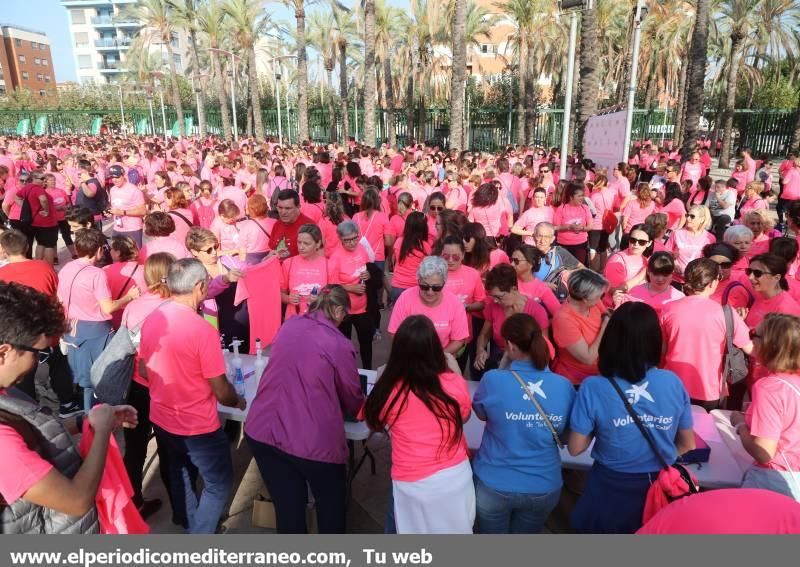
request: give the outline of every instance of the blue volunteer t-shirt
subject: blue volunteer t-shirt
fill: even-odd
[[[487,421],[481,445],[473,461],[473,471],[485,484],[498,491],[543,494],[559,489],[562,483],[560,454],[549,429],[510,370],[492,370],[484,375],[473,398],[473,408],[477,416]],[[538,371],[527,361],[513,361],[510,368],[517,371],[561,435],[567,428],[570,412],[576,395],[573,387],[567,379],[548,370]]]
[[[570,418],[570,430],[585,435],[594,435],[596,439],[591,456],[598,462],[615,471],[634,473],[660,471],[661,465],[647,441],[627,411],[620,397],[607,378],[600,376],[585,378],[581,385]],[[669,463],[674,463],[677,456],[675,438],[679,429],[692,429],[693,423],[689,397],[681,381],[673,372],[652,367],[643,379],[634,384],[618,378],[614,378],[634,409],[651,433],[662,456]]]

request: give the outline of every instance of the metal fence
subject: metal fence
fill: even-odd
[[[119,110],[0,110],[0,134],[16,133],[21,121],[29,120],[30,133],[37,133],[35,125],[44,133],[63,133],[84,134],[97,133],[101,123],[115,130],[122,126],[122,117]],[[734,146],[749,146],[755,154],[784,155],[788,149],[798,120],[798,110],[736,110],[734,117]],[[518,115],[516,109],[486,108],[471,108],[466,119],[468,145],[471,150],[493,151],[517,140]],[[398,143],[402,145],[410,138],[431,142],[447,147],[450,125],[448,110],[443,108],[423,108],[408,112],[405,108],[394,111],[395,129]],[[175,110],[169,107],[154,106],[152,109],[125,109],[125,124],[128,132],[163,135],[177,132]],[[659,142],[671,139],[674,131],[674,113],[670,111],[636,109],[633,114],[632,139],[650,139]],[[564,117],[561,109],[536,110],[527,141],[550,147],[560,145]],[[278,109],[262,109],[262,118],[265,134],[294,143],[298,142],[296,108]],[[309,134],[315,142],[330,142],[331,123],[327,108],[309,109]],[[350,107],[348,111],[349,135],[362,142],[365,111]],[[388,111],[376,110],[376,144],[388,139]],[[208,132],[222,135],[222,121],[219,109],[207,109]],[[716,129],[716,114],[705,112],[701,122],[702,129],[710,133]],[[343,117],[337,107],[333,119],[333,126],[337,139],[343,138]],[[184,112],[189,131],[197,135],[197,117],[191,109]],[[247,119],[246,109],[238,108],[237,125],[240,134],[245,134]]]

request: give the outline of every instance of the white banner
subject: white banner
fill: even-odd
[[[593,160],[598,167],[606,167],[609,171],[609,177],[614,166],[621,161],[624,145],[626,117],[625,110],[609,114],[594,116],[589,119],[584,137],[583,156]]]

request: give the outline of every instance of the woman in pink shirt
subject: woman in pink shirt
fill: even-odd
[[[145,519],[162,505],[160,500],[144,500],[142,493],[144,464],[146,460],[148,444],[152,433],[152,425],[149,418],[150,410],[150,396],[148,382],[138,374],[138,355],[134,364],[132,381],[126,401],[138,411],[138,422],[135,428],[124,430],[125,445],[124,462],[133,490],[133,501]],[[169,299],[170,293],[165,281],[170,267],[176,260],[171,254],[161,252],[151,255],[144,264],[143,269],[145,285],[141,296],[129,303],[122,313],[121,326],[133,331],[140,328],[146,318]],[[159,469],[160,477],[170,496],[169,460],[170,455],[157,440],[157,451],[159,458]],[[180,508],[173,506],[173,511]]]
[[[287,306],[285,318],[306,313],[310,302],[328,283],[328,273],[327,260],[323,252],[323,246],[322,233],[317,225],[307,224],[299,228],[297,240],[299,254],[284,261],[281,267],[282,271],[281,297],[283,303]]]
[[[800,406],[800,317],[781,313],[774,313],[766,316],[752,334],[754,341],[754,356],[767,375],[752,386],[752,402],[744,415],[734,411],[729,418],[740,438],[743,447],[756,461],[745,473],[742,486],[749,488],[761,488],[778,492],[800,501]]]
[[[711,216],[707,207],[703,205],[693,205],[686,216],[687,221],[684,227],[672,233],[665,248],[672,253],[676,260],[675,277],[678,282],[683,282],[683,272],[690,261],[700,257],[704,246],[716,241],[715,237],[707,230],[711,225]]]
[[[238,255],[240,251],[239,237],[240,238],[239,230],[237,223],[241,215],[241,210],[232,200],[226,199],[221,201],[218,207],[219,216],[213,221],[210,230],[216,237],[220,244],[219,256],[231,256]]]
[[[626,292],[619,288],[613,295],[614,309],[625,302],[638,301],[646,303],[652,307],[656,312],[660,316],[664,304],[686,296],[671,285],[674,268],[674,260],[670,252],[656,252],[648,259],[646,281],[632,288]]]
[[[656,204],[653,198],[650,186],[646,183],[639,183],[636,188],[635,195],[636,198],[631,200],[622,211],[622,223],[623,232],[622,247],[624,248],[627,237],[630,233],[633,226],[642,224],[649,215],[655,212]]]
[[[102,268],[106,276],[112,299],[118,299],[124,296],[130,290],[135,287],[141,290],[146,288],[143,270],[138,262],[139,250],[132,238],[125,236],[116,236],[111,238],[110,253],[113,263]],[[122,312],[117,311],[111,314],[112,325],[115,330],[119,328]]]
[[[539,187],[534,190],[532,196],[532,206],[523,212],[519,217],[511,229],[511,233],[521,236],[526,244],[533,245],[533,233],[535,226],[541,222],[545,222],[552,223],[554,211],[551,206],[546,205],[547,195],[545,188]]]
[[[353,221],[358,225],[360,233],[370,245],[375,259],[375,263],[382,273],[385,262],[385,251],[388,244],[387,237],[390,221],[386,214],[380,211],[380,197],[377,190],[370,188],[365,191],[362,197],[361,210],[353,216]]]
[[[59,231],[66,246],[72,255],[73,259],[77,258],[74,243],[73,245],[72,234],[68,223],[65,219],[66,210],[70,204],[68,195],[62,188],[56,187],[56,177],[52,174],[47,174],[44,176],[45,184],[45,190],[53,201],[55,218],[58,223]],[[56,263],[59,261],[55,258]]]
[[[318,223],[323,237],[325,258],[330,258],[333,253],[339,245],[339,240],[336,231],[337,226],[349,218],[345,213],[342,198],[338,193],[332,192],[328,192],[325,207],[325,215]]]
[[[592,215],[590,210],[584,203],[585,192],[582,185],[575,183],[570,183],[566,190],[564,202],[555,209],[553,220],[557,233],[557,243],[568,251],[582,264],[587,264],[588,249],[587,251],[588,234],[592,226]]]
[[[213,196],[213,189],[212,184],[205,180],[200,183],[200,196],[191,205],[192,216],[193,224],[202,228],[209,229],[217,215],[217,209],[218,205]]]
[[[737,181],[736,189],[737,193],[737,196],[741,196],[744,192],[747,184],[750,180],[748,170],[748,163],[744,160],[738,160],[735,165],[734,170],[731,174],[731,178]]]
[[[364,416],[372,431],[388,430],[392,440],[392,488],[394,515],[397,533],[472,533],[475,516],[475,494],[464,431],[464,423],[471,415],[470,395],[463,377],[451,370],[433,325],[426,316],[412,315],[404,320],[398,327],[386,367],[365,404]]]
[[[168,214],[173,218],[175,225],[175,230],[171,237],[185,245],[186,236],[193,225],[193,216],[192,212],[189,208],[189,202],[183,189],[189,186],[185,183],[181,182],[174,188],[167,193],[167,202]]]
[[[760,254],[751,259],[748,267],[745,271],[753,290],[756,300],[750,308],[739,308],[739,312],[751,329],[757,327],[768,313],[782,313],[796,316],[800,316],[800,306],[791,296],[788,292],[789,287],[786,278],[787,265],[785,259],[772,254]]]
[[[179,241],[172,236],[175,231],[175,223],[172,215],[160,211],[156,211],[148,215],[145,219],[145,234],[148,238],[147,242],[142,248],[139,253],[139,261],[142,265],[150,255],[160,252],[166,252],[178,259],[191,257],[185,245],[185,241]]]
[[[700,161],[700,156],[698,152],[693,152],[690,158],[690,160],[684,163],[681,169],[680,180],[681,182],[689,180],[692,184],[693,189],[697,184],[697,183],[704,173],[704,168]]]
[[[619,290],[625,293],[644,282],[647,274],[647,259],[644,254],[650,254],[652,241],[648,226],[644,224],[638,224],[631,229],[626,249],[612,255],[605,266],[604,274],[609,284],[609,295]]]
[[[534,274],[539,268],[544,255],[534,246],[524,245],[514,251],[511,256],[510,261],[517,274],[517,287],[522,294],[541,304],[547,312],[548,318],[552,318],[561,306],[550,286],[537,278]]]
[[[270,203],[274,192],[289,188],[289,181],[286,177],[286,172],[283,165],[278,164],[274,168],[273,175],[267,183],[266,187],[264,190],[268,202]]]
[[[720,267],[720,281],[716,291],[709,297],[721,305],[729,305],[733,308],[750,307],[755,299],[750,287],[750,283],[744,274],[744,266],[739,275],[734,268],[739,262],[741,256],[738,250],[726,242],[717,242],[703,247],[703,257],[713,260]],[[743,265],[747,267],[747,262]]]
[[[172,188],[172,181],[166,171],[159,171],[155,173],[153,183],[147,187],[147,197],[149,210],[161,210],[162,205],[166,199],[166,192]]]
[[[769,203],[761,196],[764,191],[764,184],[758,181],[753,181],[746,185],[744,196],[739,210],[740,218],[744,219],[751,210],[769,209]]]
[[[300,208],[301,214],[312,220],[317,225],[324,215],[325,209],[325,205],[322,201],[320,185],[315,181],[308,181],[302,184],[301,196],[303,201]]]
[[[750,256],[767,253],[769,249],[769,244],[773,237],[781,235],[778,232],[773,230],[775,224],[768,211],[764,209],[754,209],[742,217],[743,223],[746,226],[752,231],[753,235],[752,243],[749,252]]]
[[[405,223],[403,236],[395,241],[394,246],[395,263],[391,286],[390,300],[394,304],[404,291],[417,285],[417,269],[424,258],[430,254],[431,249],[428,236],[428,225],[424,214],[415,211],[409,214]]]
[[[607,185],[616,191],[615,209],[620,210],[626,206],[631,197],[630,181],[628,179],[628,174],[630,170],[628,165],[620,161],[613,170],[612,174],[612,178]]]
[[[477,222],[483,225],[486,231],[487,235],[495,237],[507,233],[513,225],[513,214],[509,202],[501,197],[499,190],[494,183],[484,183],[475,192],[472,197],[471,207],[467,216],[471,222]]]
[[[657,211],[667,216],[667,229],[671,231],[677,230],[683,227],[686,221],[686,206],[681,198],[681,190],[679,185],[675,183],[666,183],[663,199],[659,198],[660,203],[657,207]]]

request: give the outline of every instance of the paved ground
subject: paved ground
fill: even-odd
[[[369,441],[369,448],[375,456],[376,474],[372,475],[369,466],[365,464],[354,479],[348,514],[348,533],[382,533],[387,501],[390,489],[391,449],[385,438],[377,438]],[[234,469],[234,489],[227,516],[223,523],[226,533],[270,533],[274,530],[255,527],[252,523],[253,500],[266,493],[262,480],[248,447],[239,433],[231,441]],[[145,474],[144,493],[146,499],[159,498],[164,504],[161,510],[148,520],[153,533],[183,533],[183,529],[172,524],[171,513],[166,494],[158,473],[158,461],[155,451],[155,442],[151,441]],[[580,492],[583,480],[582,474],[565,470],[565,486],[560,503],[548,521],[547,530],[556,533],[568,532],[567,514]],[[376,367],[386,362],[390,347],[386,330],[390,312],[385,311],[382,320],[382,334],[384,338],[374,344],[374,363]],[[57,408],[57,400],[47,384],[45,366],[37,374],[40,399],[47,405]],[[71,259],[63,245],[59,250],[59,259],[62,266]],[[716,179],[726,179],[730,172],[712,168],[712,176]],[[359,443],[356,449],[356,460],[362,456],[362,448]],[[777,188],[777,176],[773,184]]]

